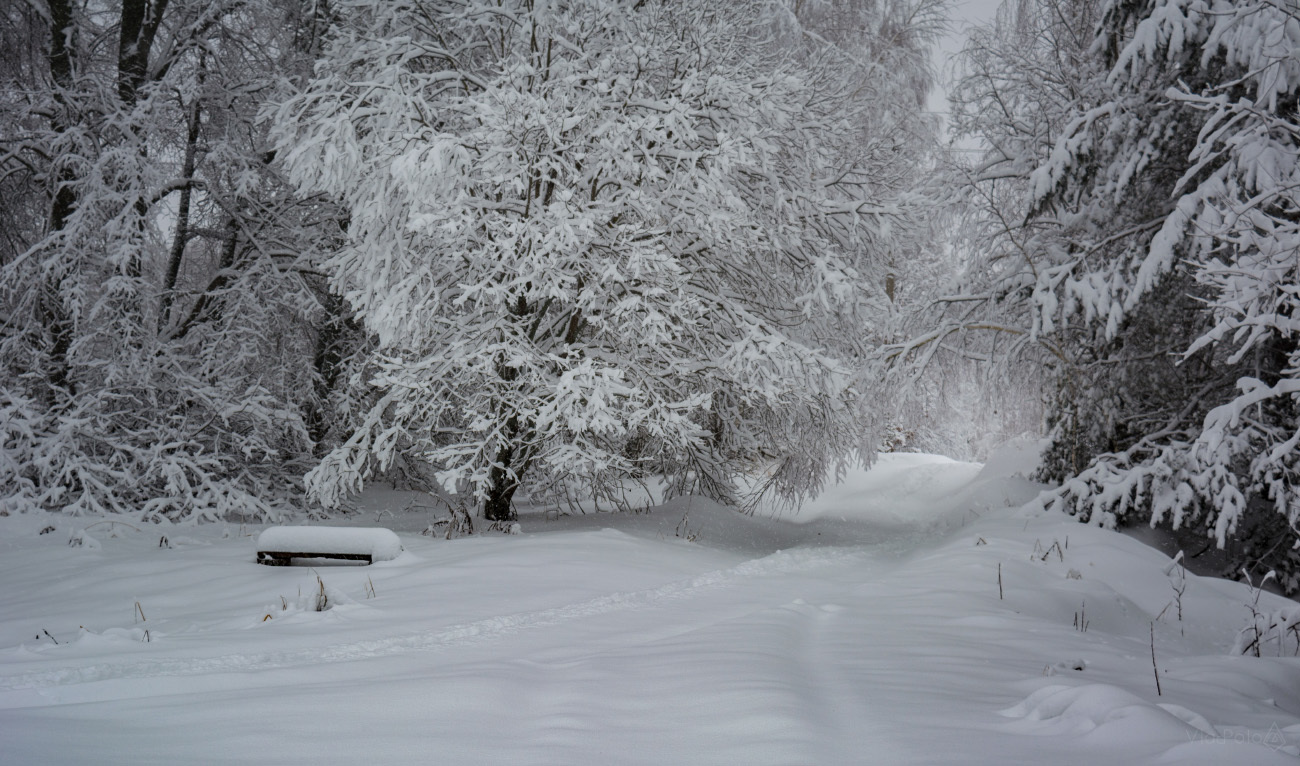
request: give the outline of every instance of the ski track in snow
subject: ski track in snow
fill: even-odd
[[[86,684],[109,680],[199,676],[226,673],[239,673],[347,662],[414,652],[437,651],[499,639],[530,630],[545,628],[600,615],[645,608],[692,597],[750,579],[807,572],[865,559],[871,547],[855,547],[847,549],[805,548],[777,552],[730,567],[709,572],[641,591],[616,592],[561,606],[467,622],[438,630],[381,639],[348,642],[292,651],[220,655],[206,658],[152,659],[104,663],[0,677],[0,691],[14,691]]]

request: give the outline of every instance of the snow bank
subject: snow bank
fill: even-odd
[[[847,517],[802,523],[746,516],[704,498],[680,497],[639,514],[536,515],[520,536],[476,535],[450,540],[418,535],[433,515],[394,493],[392,510],[368,502],[366,522],[400,532],[400,565],[268,571],[241,563],[255,539],[216,524],[183,528],[202,545],[159,547],[159,526],[102,538],[100,552],[69,549],[66,535],[88,521],[41,512],[0,518],[0,746],[5,764],[137,766],[142,763],[340,763],[356,760],[403,766],[428,763],[431,740],[447,762],[493,765],[621,762],[625,764],[894,764],[1198,766],[1296,764],[1300,749],[1300,659],[1268,642],[1262,657],[1227,654],[1252,612],[1270,615],[1296,603],[1239,583],[1180,573],[1167,556],[1124,535],[1074,522],[1061,514],[1010,508],[999,500],[1022,487],[1018,479],[970,479],[975,466],[916,454],[882,457],[879,475],[853,477],[869,494],[837,500]],[[942,508],[990,502],[957,526],[879,525],[891,504],[903,519],[945,519],[916,500],[948,485],[957,493],[934,501]],[[307,535],[375,535],[370,529],[291,527],[278,532],[296,547]],[[332,609],[316,612],[322,589]],[[494,720],[490,743],[481,724]]]
[[[400,540],[394,532],[385,528],[367,528],[298,526],[291,527],[280,526],[267,528],[258,538],[257,549],[263,551],[370,555],[373,561],[385,561],[397,558],[403,550]]]

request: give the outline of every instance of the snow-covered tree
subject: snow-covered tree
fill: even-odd
[[[309,475],[310,488],[328,505],[357,488],[369,472],[403,454],[434,465],[444,486],[476,497],[490,520],[510,519],[515,490],[602,493],[627,476],[664,473],[677,487],[728,499],[735,474],[777,458],[772,482],[793,495],[816,486],[828,463],[870,439],[871,410],[860,373],[873,330],[872,263],[912,216],[911,201],[873,175],[851,138],[872,103],[852,92],[843,53],[795,30],[806,50],[793,51],[786,38],[798,19],[777,2],[735,2],[415,0],[401,3],[353,2],[337,6],[340,22],[310,84],[277,112],[278,149],[299,189],[336,200],[350,213],[347,244],[327,263],[336,285],[380,344],[373,383],[380,397],[361,428]]]
[[[1041,1],[1006,3],[991,24],[971,30],[950,91],[952,149],[936,183],[946,184],[953,213],[947,235],[954,267],[947,273],[936,272],[929,281],[932,290],[913,308],[901,340],[889,350],[896,387],[928,389],[930,407],[950,399],[963,402],[968,428],[976,428],[972,452],[984,451],[1006,437],[1038,431],[1043,389],[1052,390],[1055,379],[1079,380],[1079,366],[1064,348],[1059,332],[1039,332],[1034,294],[1040,276],[1062,262],[1064,222],[1045,215],[1030,216],[1029,179],[1035,167],[1047,158],[1074,105],[1084,98],[1101,68],[1088,50],[1097,15],[1093,4]]]
[[[1102,456],[1087,472],[1065,485],[1058,504],[1106,523],[1136,503],[1150,506],[1153,520],[1206,527],[1221,545],[1234,534],[1249,533],[1244,555],[1250,565],[1280,568],[1287,591],[1300,589],[1300,552],[1294,549],[1300,517],[1298,446],[1300,442],[1300,361],[1294,317],[1300,273],[1296,255],[1300,246],[1300,130],[1295,119],[1300,87],[1300,17],[1294,4],[1269,0],[1207,3],[1175,0],[1168,2],[1112,2],[1096,44],[1114,55],[1110,81],[1118,93],[1143,95],[1175,120],[1196,130],[1187,151],[1172,156],[1159,142],[1136,143],[1122,159],[1140,175],[1165,160],[1176,168],[1172,209],[1160,219],[1123,292],[1113,296],[1130,315],[1155,302],[1182,273],[1195,284],[1186,289],[1206,307],[1180,351],[1184,368],[1206,359],[1205,384],[1184,407],[1197,418],[1174,417],[1123,451]],[[1078,124],[1038,176],[1040,192],[1050,196],[1087,154],[1098,113],[1081,114]],[[1114,121],[1127,111],[1121,106],[1109,120]]]
[[[930,47],[945,28],[946,0],[842,0],[838,2],[787,2],[792,20],[780,27],[788,32],[780,41],[793,55],[810,57],[804,61],[831,58],[830,75],[841,82],[833,88],[849,99],[862,102],[854,120],[855,134],[847,145],[855,155],[847,161],[864,170],[876,195],[890,194],[907,203],[900,206],[900,214],[913,214],[914,219],[897,221],[891,229],[888,242],[881,242],[869,252],[872,274],[891,303],[900,304],[932,284],[937,260],[934,251],[941,219],[931,183],[940,131],[939,121],[924,109],[935,77],[930,62]]]
[[[257,111],[282,76],[310,65],[312,16],[292,2],[126,0],[92,4],[50,0],[9,5],[3,39],[5,88],[0,115],[0,178],[5,186],[3,255],[0,259],[0,500],[5,507],[152,513],[178,519],[216,518],[232,512],[266,515],[298,502],[294,484],[312,450],[311,413],[322,399],[308,382],[322,379],[317,348],[330,319],[322,277],[312,275],[314,259],[339,229],[331,206],[295,199],[276,177]]]
[[[1038,55],[986,45],[971,52],[959,124],[989,140],[991,161],[973,171],[972,190],[994,201],[999,178],[1008,177],[1010,198],[984,206],[1001,244],[969,283],[989,290],[968,290],[953,303],[972,307],[971,322],[1016,321],[1013,330],[1048,353],[1056,391],[1048,410],[1054,427],[1047,477],[1065,481],[1052,504],[1107,526],[1138,518],[1201,530],[1221,546],[1238,536],[1237,564],[1284,569],[1286,589],[1300,588],[1300,559],[1292,549],[1300,502],[1296,488],[1297,364],[1294,320],[1298,135],[1294,117],[1300,85],[1300,26],[1294,4],[1268,0],[1108,0],[1095,5],[1044,0],[1032,14],[1022,5],[1002,17],[1047,42]],[[1073,14],[1096,20],[1088,25],[1061,24]],[[1066,36],[1084,29],[1096,30],[1085,38]]]

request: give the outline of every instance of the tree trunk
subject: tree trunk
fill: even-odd
[[[494,522],[508,522],[517,520],[517,514],[512,505],[512,498],[519,485],[517,476],[512,478],[509,473],[514,451],[512,446],[504,446],[498,450],[495,463],[489,472],[490,485],[487,498],[484,504],[484,519]],[[517,420],[513,417],[505,430],[512,435],[517,428]]]
[[[64,391],[71,396],[76,394],[75,388],[70,378],[70,366],[67,356],[72,344],[73,325],[62,303],[62,274],[53,274],[39,294],[37,312],[50,333],[49,364],[46,375],[50,387],[51,405],[57,391]],[[71,2],[67,0],[50,0],[49,6],[51,23],[48,62],[55,89],[55,98],[61,109],[52,122],[54,129],[61,134],[68,129],[69,105],[64,93],[73,87],[72,45],[76,29]],[[75,180],[69,171],[65,169],[60,171],[49,220],[47,235],[62,231],[77,205],[77,198],[71,184]]]
[[[201,121],[201,98],[196,93],[191,102],[187,122],[187,141],[181,174],[184,185],[181,189],[171,250],[169,254],[168,264],[158,321],[160,333],[173,321],[171,314],[180,270],[189,237],[190,214],[196,158]],[[206,62],[206,56],[200,58],[199,80],[201,85]]]
[[[118,57],[117,88],[123,114],[129,114],[137,106],[141,91],[148,79],[148,66],[154,40],[169,0],[122,0]],[[148,208],[143,189],[133,189],[137,196],[134,205],[137,227],[142,236],[145,231]],[[125,275],[137,279],[142,275],[142,259],[138,253],[127,262]],[[139,151],[142,160],[146,159],[148,141],[141,141]],[[140,126],[132,124],[131,131],[139,136]]]
[[[157,0],[155,5],[146,0],[122,0],[122,9],[118,57],[117,90],[125,109],[133,108],[147,76],[147,64],[163,13],[169,0]],[[65,133],[79,117],[66,95],[76,87],[75,55],[74,40],[77,29],[72,0],[49,0],[50,44],[47,60],[59,110],[53,119],[55,132]],[[55,272],[40,293],[37,312],[49,332],[49,361],[45,376],[51,390],[51,399],[56,398],[56,391],[76,394],[68,355],[74,342],[74,323],[63,305],[64,280],[67,274]],[[72,185],[75,179],[67,169],[60,171],[49,218],[47,236],[63,232],[80,201]],[[139,276],[138,259],[133,259],[127,270],[130,275]],[[136,203],[143,229],[144,202],[142,196]]]
[[[325,318],[319,328],[312,360],[316,374],[314,397],[304,398],[304,417],[316,456],[323,458],[328,451],[326,440],[333,420],[328,405],[331,396],[339,385],[340,379],[345,371],[348,358],[357,348],[363,333],[355,318],[350,314],[344,300],[324,286],[321,290],[319,299],[325,311]]]
[[[117,80],[119,99],[128,110],[136,105],[140,90],[147,80],[149,56],[169,0],[158,0],[152,3],[147,0],[122,0],[118,61],[118,75]]]
[[[489,472],[488,496],[484,504],[484,518],[489,521],[498,522],[516,521],[517,515],[512,504],[513,496],[522,483],[523,476],[531,463],[531,452],[527,446],[517,444],[522,430],[518,414],[509,417],[504,429],[505,442],[498,449],[494,463]],[[529,420],[526,432],[529,439],[532,435],[532,424]]]
[[[168,337],[174,339],[183,337],[199,323],[205,320],[216,322],[220,319],[222,311],[222,298],[218,296],[232,280],[239,256],[240,233],[238,220],[233,214],[226,218],[225,228],[226,236],[219,263],[217,273],[195,303],[184,320],[172,328]]]

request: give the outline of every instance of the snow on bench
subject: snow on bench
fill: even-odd
[[[257,546],[257,563],[269,565],[289,565],[294,558],[323,558],[362,561],[368,563],[395,559],[404,550],[396,533],[386,528],[279,526],[267,528],[259,536]]]

